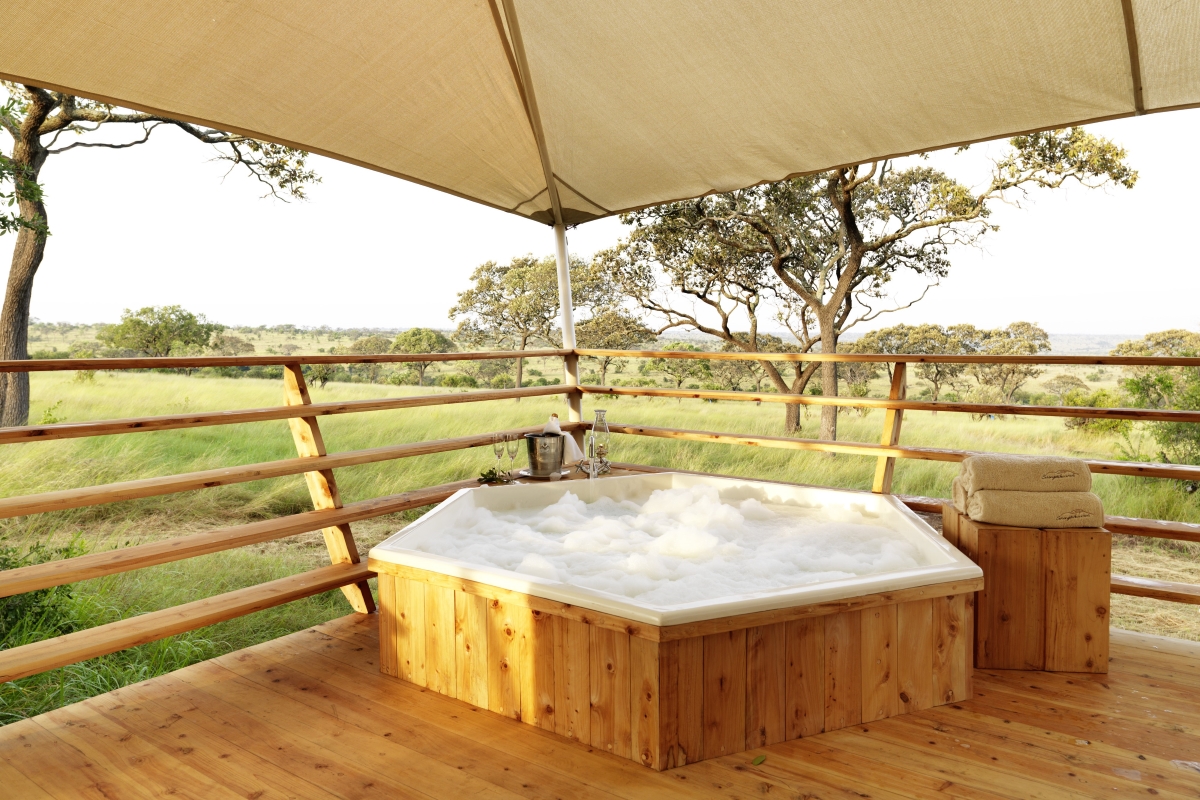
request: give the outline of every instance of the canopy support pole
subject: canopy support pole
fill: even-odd
[[[577,347],[573,315],[572,293],[565,228],[564,223],[558,222],[554,226],[555,246],[559,295],[560,299],[560,314],[563,349],[573,350]],[[573,353],[564,357],[564,381],[567,386],[579,386],[578,356]],[[574,392],[567,395],[569,421],[574,422],[582,421],[582,393]],[[573,435],[582,448],[583,430],[576,430]]]

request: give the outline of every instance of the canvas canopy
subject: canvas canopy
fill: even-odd
[[[1200,104],[1200,2],[1157,0],[758,0],[744,3],[697,0],[178,0],[38,0],[6,4],[0,29],[0,72],[6,77],[285,143],[415,181],[539,221],[573,224],[626,210],[842,165],[1040,129]]]

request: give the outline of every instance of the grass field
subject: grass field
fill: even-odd
[[[0,495],[7,496],[291,457],[295,454],[285,421],[6,446],[0,465]],[[21,553],[34,544],[99,550],[310,509],[301,475],[99,507],[0,521],[0,545]],[[319,622],[350,611],[339,592],[335,592],[0,687],[0,722],[9,721]],[[83,628],[272,579],[326,562],[320,534],[308,535],[78,584],[61,604],[68,625]],[[32,377],[33,421],[48,408],[65,421],[269,406],[281,403],[280,381],[189,377],[169,374],[98,374],[93,382],[75,382],[72,373],[37,373]],[[615,436],[613,459],[686,469],[854,488],[868,488],[874,465],[873,459]],[[557,397],[326,417],[320,423],[330,452],[447,437],[540,423],[564,405]],[[972,422],[965,415],[910,413],[904,421],[904,444],[1024,453],[1053,453],[1112,458],[1117,439],[1065,430],[1061,419],[1016,418]],[[783,407],[743,403],[604,398],[612,421],[770,435],[782,435]],[[489,449],[475,449],[339,470],[338,481],[346,502],[475,476],[494,462]],[[1200,498],[1169,482],[1102,475],[1095,483],[1109,513],[1200,522]],[[1200,583],[1199,548],[1167,542],[1120,537],[1114,555],[1115,572]],[[1117,626],[1200,640],[1200,608],[1114,597],[1112,622]],[[956,465],[901,460],[894,489],[899,493],[947,497]],[[312,391],[316,402],[418,394],[444,390],[332,382]],[[883,412],[842,415],[839,437],[846,440],[877,441]],[[362,551],[419,515],[419,511],[354,525]],[[35,625],[8,631],[5,647],[42,637],[46,629]],[[816,434],[816,411],[804,422],[804,436]],[[546,363],[547,376],[559,367]]]

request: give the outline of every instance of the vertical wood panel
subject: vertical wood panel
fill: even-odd
[[[630,642],[628,634],[592,626],[590,632],[591,664],[591,743],[596,747],[623,757],[632,757],[631,712]]]
[[[746,629],[703,636],[703,758],[711,758],[738,752],[745,748],[746,658]]]
[[[825,630],[824,672],[825,676],[825,730],[830,731],[861,723],[861,620],[859,611],[834,614],[823,617]]]
[[[487,675],[488,661],[487,601],[483,597],[459,591],[455,593],[455,618],[456,690],[458,699],[483,708],[488,708],[488,679]]]
[[[1089,529],[1044,530],[1043,543],[1046,595],[1046,670],[1056,671],[1104,673],[1108,671],[1109,610],[1111,571],[1111,534],[1105,531]]]
[[[397,578],[395,583],[396,603],[395,623],[398,660],[397,661],[398,677],[421,686],[427,686],[426,659],[426,640],[425,595],[423,583]]]
[[[861,714],[863,722],[885,719],[899,713],[899,695],[896,662],[896,641],[897,619],[895,605],[887,605],[861,611]]]
[[[745,747],[750,748],[774,744],[785,740],[785,718],[786,622],[747,629],[747,654]]]
[[[818,734],[824,730],[825,692],[824,660],[825,642],[824,618],[817,617],[786,622],[786,663],[785,686],[786,726],[785,735],[788,740]]]
[[[978,550],[977,563],[984,572],[985,584],[979,595],[976,663],[983,668],[1039,670],[1045,667],[1044,620],[1045,614],[1041,530],[1009,528],[979,524],[960,516],[960,530],[974,529]]]
[[[945,502],[942,508],[942,535],[950,544],[961,549],[959,542],[959,523],[958,521],[959,513],[951,502]]]
[[[677,696],[678,700],[677,737],[679,764],[694,763],[704,758],[705,687],[704,682],[704,637],[694,637],[678,641],[677,654]]]
[[[488,708],[497,713],[521,720],[521,638],[523,633],[519,614],[524,609],[494,600],[488,600],[487,605],[488,655]]]
[[[967,594],[933,599],[935,636],[934,665],[934,702],[939,705],[969,699],[970,665],[970,624],[967,618],[968,607]]]
[[[524,721],[548,731],[555,731],[555,662],[556,626],[553,616],[537,611],[530,611],[528,618],[528,631],[522,642],[522,717]]]
[[[590,650],[589,627],[583,623],[555,616],[555,732],[563,736],[585,742],[590,742]]]
[[[902,603],[897,606],[897,650],[896,654],[898,687],[899,713],[907,713],[928,708],[934,705],[933,673],[935,643],[933,613],[933,601],[929,599]]]
[[[452,697],[456,694],[454,619],[455,613],[454,590],[424,583],[425,607],[425,662],[426,684],[430,689]]]
[[[634,636],[629,638],[630,653],[632,758],[642,764],[661,771],[666,768],[666,728],[677,729],[677,725],[666,725],[662,715],[665,705],[660,687],[663,672],[659,657],[660,643]]]
[[[377,588],[380,603],[379,614],[380,670],[384,674],[395,677],[399,675],[398,661],[397,628],[395,617],[396,611],[396,579],[393,575],[379,574]]]

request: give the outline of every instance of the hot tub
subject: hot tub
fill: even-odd
[[[371,550],[369,564],[379,575],[382,672],[661,769],[969,697],[973,594],[982,584],[982,571],[892,496],[755,481],[662,473],[577,481],[461,490],[427,515]]]

